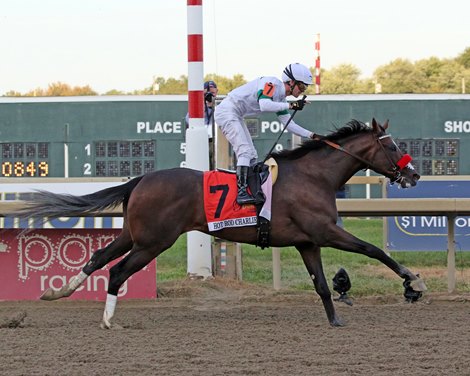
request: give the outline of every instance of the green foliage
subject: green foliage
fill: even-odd
[[[232,90],[248,82],[245,80],[243,75],[239,74],[234,75],[231,79],[227,77],[221,76],[214,74],[210,74],[205,77],[204,81],[212,80],[217,83],[218,89],[218,95],[226,95]]]
[[[322,81],[321,90],[323,94],[349,94],[354,92],[356,86],[359,81],[360,71],[356,67],[351,64],[342,64],[335,67],[328,71],[324,70],[321,79]]]
[[[78,86],[72,87],[65,83],[60,82],[56,82],[48,85],[48,89],[44,89],[38,88],[27,92],[24,96],[30,97],[35,96],[85,96],[92,95],[90,96],[99,95],[88,85],[82,87]],[[14,91],[10,91],[6,93],[6,96],[23,96],[22,94]]]
[[[160,282],[182,279],[186,277],[187,273],[187,255],[186,251],[187,247],[187,235],[182,235],[172,247],[158,256],[157,261],[157,283]]]
[[[458,63],[465,67],[466,69],[470,69],[470,47],[467,47],[456,59]]]
[[[126,93],[125,92],[114,89],[112,90],[111,90],[103,94],[108,96],[115,95],[126,95]]]
[[[424,75],[421,85],[421,92],[426,93],[457,93],[461,92],[462,80],[466,75],[466,71],[462,67],[456,60],[440,60],[434,57],[419,61],[415,63],[416,69]]]
[[[13,90],[11,90],[7,92],[4,95],[4,96],[9,97],[21,97],[22,95],[21,93]]]
[[[186,94],[188,90],[188,80],[187,76],[183,75],[178,78],[180,79],[170,78],[166,79],[162,77],[157,77],[153,85],[149,88],[147,90],[144,94],[151,94],[153,93],[161,95],[176,94]],[[158,86],[158,90],[154,90],[156,83]]]
[[[420,91],[420,83],[424,81],[424,74],[417,69],[409,60],[401,59],[397,59],[381,67],[377,68],[374,74],[377,82],[381,84],[382,89],[382,93],[415,93]]]

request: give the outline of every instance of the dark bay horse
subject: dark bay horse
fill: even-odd
[[[380,249],[357,238],[336,225],[337,215],[335,192],[361,169],[369,168],[405,188],[415,186],[419,177],[410,162],[411,158],[401,152],[387,131],[388,123],[381,125],[373,119],[371,127],[354,120],[330,135],[314,140],[307,141],[294,150],[278,152],[272,155],[278,163],[279,178],[273,188],[271,232],[271,245],[276,247],[295,246],[301,255],[315,288],[323,303],[329,323],[333,326],[343,325],[336,312],[323,270],[321,258],[321,247],[331,247],[350,252],[362,254],[380,261],[392,270],[416,291],[423,291],[427,288],[419,277],[395,261]],[[108,294],[101,327],[108,328],[116,326],[112,322],[119,288],[130,276],[140,270],[174,243],[181,234],[195,229],[231,241],[253,244],[257,243],[257,231],[255,226],[222,229],[214,232],[209,232],[203,207],[203,172],[188,169],[177,168],[153,172],[135,178],[124,184],[81,196],[58,194],[42,191],[38,192],[20,216],[26,217],[71,217],[91,215],[103,209],[123,204],[124,225],[121,234],[105,248],[97,250],[78,275],[60,290],[47,290],[41,298],[45,300],[53,300],[69,296],[95,271],[129,251],[123,259],[110,269]]]

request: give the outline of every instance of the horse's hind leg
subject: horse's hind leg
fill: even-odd
[[[327,281],[324,274],[321,258],[321,248],[310,244],[308,245],[298,246],[296,247],[300,253],[306,267],[312,279],[316,291],[321,298],[330,325],[335,326],[342,326],[344,325],[341,319],[337,316],[335,308],[331,297],[331,293],[328,287]]]
[[[100,269],[113,260],[121,256],[130,250],[133,243],[129,232],[125,226],[122,232],[117,238],[104,248],[97,250],[83,268],[81,272],[75,276],[59,290],[55,290],[51,288],[47,289],[41,296],[40,299],[49,301],[71,296],[84,281],[95,271]]]
[[[105,308],[103,315],[103,320],[100,327],[104,329],[119,328],[119,326],[111,323],[111,318],[113,317],[117,301],[117,297],[119,289],[122,285],[130,276],[139,271],[148,264],[162,252],[168,248],[155,245],[152,247],[141,249],[136,249],[135,244],[134,247],[128,255],[110,269],[108,291]]]

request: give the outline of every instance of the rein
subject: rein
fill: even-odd
[[[389,155],[386,153],[383,145],[380,141],[384,138],[390,137],[390,135],[385,135],[380,137],[376,140],[380,145],[383,152],[384,152],[392,167],[391,175],[388,171],[385,173],[381,173],[385,176],[389,178],[392,184],[398,181],[402,178],[401,171],[410,163],[412,159],[409,154],[405,154],[398,160],[396,164],[391,160]],[[342,146],[338,144],[323,138],[318,138],[318,140],[322,142],[335,149],[345,153],[360,161],[366,165],[366,169],[372,169],[379,173],[382,169],[377,166],[354,153],[353,153],[346,149]]]

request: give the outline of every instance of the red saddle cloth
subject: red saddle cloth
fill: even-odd
[[[217,171],[208,171],[204,173],[204,205],[207,223],[210,231],[217,231],[229,227],[235,227],[252,226],[257,224],[257,215],[255,205],[247,205],[241,206],[236,203],[237,191],[236,174]]]

